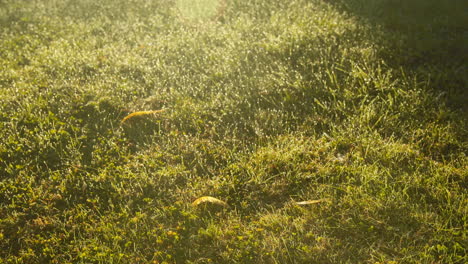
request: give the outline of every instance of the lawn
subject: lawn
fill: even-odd
[[[373,263],[467,263],[468,167],[468,21],[466,1],[456,0],[248,0],[0,0],[0,263]]]

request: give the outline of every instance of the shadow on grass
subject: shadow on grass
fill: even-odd
[[[465,103],[468,98],[466,90],[468,83],[468,70],[467,66],[468,56],[468,2],[461,0],[438,1],[434,0],[412,0],[408,1],[398,0],[325,0],[340,10],[362,19],[377,30],[383,30],[384,34],[381,44],[388,48],[382,51],[381,57],[391,66],[395,68],[401,68],[430,76],[431,87],[438,91],[447,93],[447,105],[454,110],[461,110],[465,113],[468,109]]]

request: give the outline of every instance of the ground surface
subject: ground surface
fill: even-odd
[[[83,0],[69,1],[35,0],[27,1],[1,0],[0,11],[0,263],[465,263],[467,252],[467,83],[468,26],[465,1],[319,0],[256,0],[196,1],[196,8],[185,0]],[[209,195],[227,203],[228,207],[206,203],[194,208],[193,200]],[[121,123],[122,118],[137,111],[160,109],[164,112],[135,116]],[[300,206],[296,202],[312,200],[320,201]]]

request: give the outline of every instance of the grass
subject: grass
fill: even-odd
[[[191,10],[189,1],[143,0],[16,1],[0,1],[0,252],[0,263],[422,263],[465,263],[467,259],[467,93],[467,33],[464,1],[318,0],[196,1],[197,7]],[[156,114],[137,114],[161,109],[166,111]],[[204,196],[204,206],[191,205]]]

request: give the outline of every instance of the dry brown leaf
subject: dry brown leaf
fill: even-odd
[[[128,115],[121,120],[121,124],[122,124],[129,119],[134,117],[137,116],[153,114],[160,113],[165,111],[165,109],[161,109],[159,110],[141,111],[135,112]]]
[[[324,198],[323,199],[311,200],[306,201],[296,202],[297,205],[306,205],[315,204],[319,203],[326,202],[330,201],[330,199]]]
[[[229,206],[228,205],[227,203],[223,201],[213,197],[209,196],[204,196],[195,200],[192,204],[193,206],[197,206],[201,204],[208,203],[219,205],[225,207]]]

